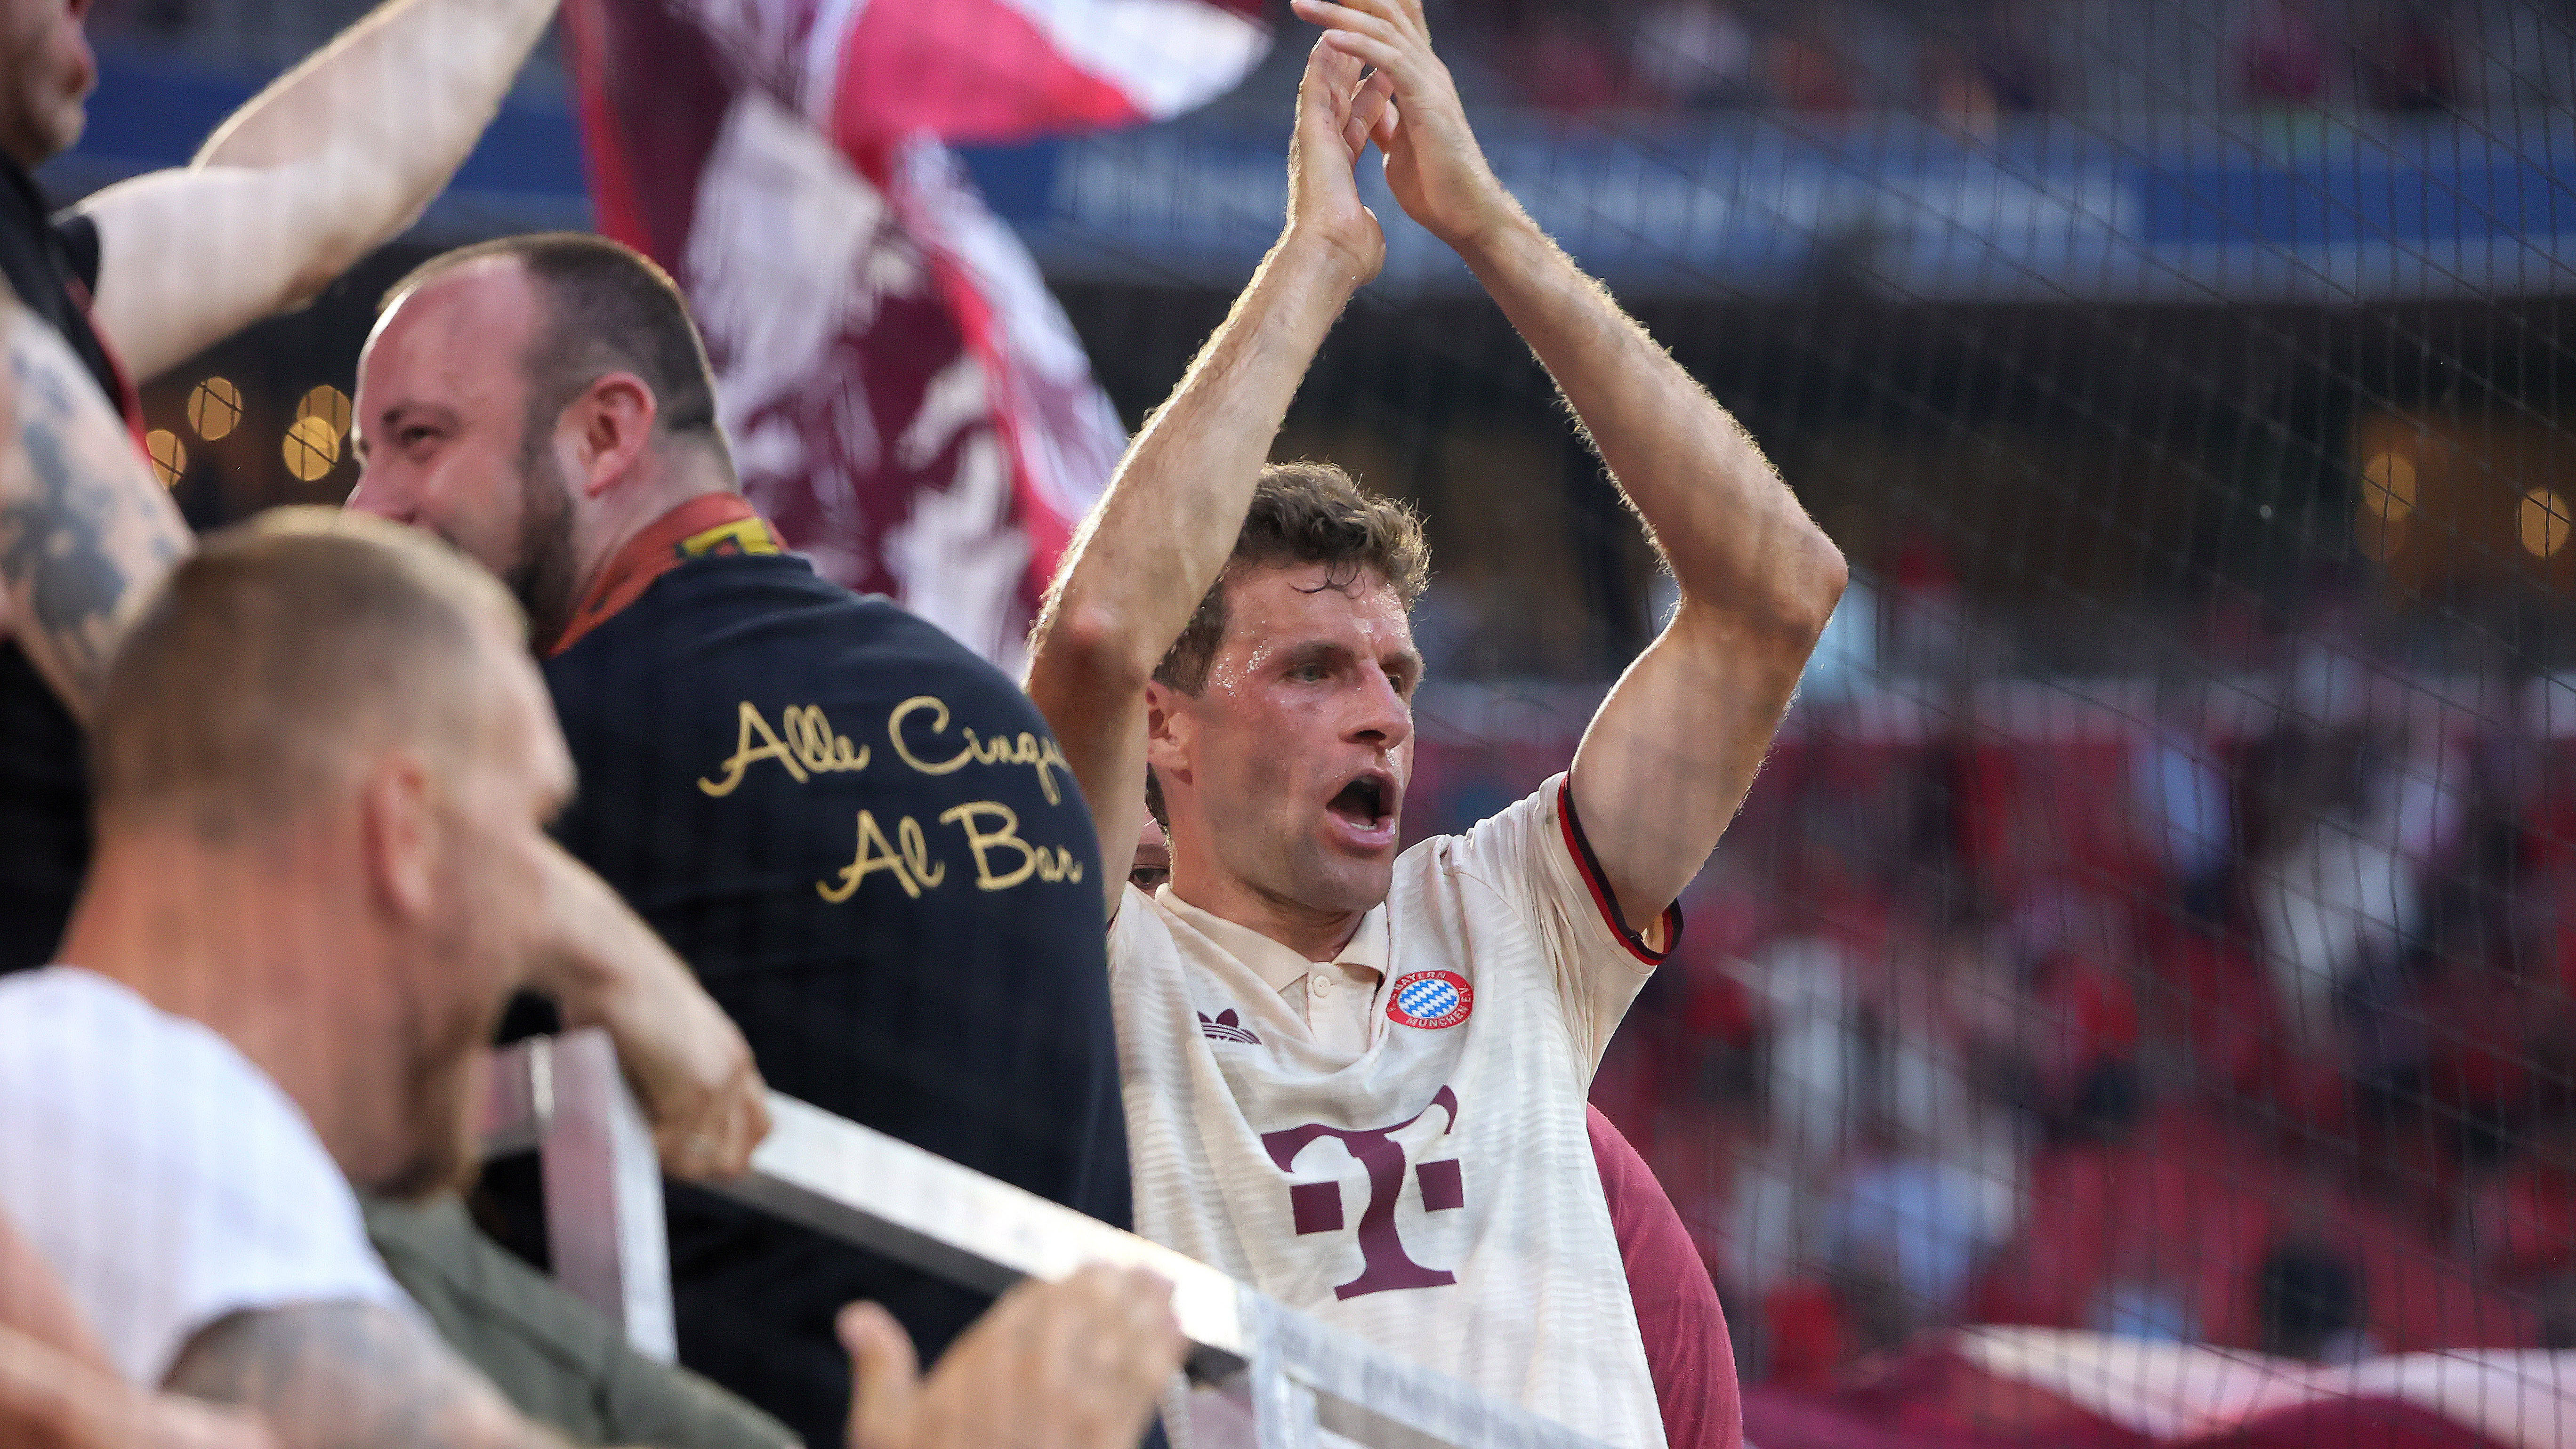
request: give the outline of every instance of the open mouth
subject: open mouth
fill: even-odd
[[[1328,803],[1327,807],[1331,812],[1364,828],[1380,827],[1391,817],[1394,804],[1393,782],[1388,776],[1375,772],[1367,772],[1352,779]]]

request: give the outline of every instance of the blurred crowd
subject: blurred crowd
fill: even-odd
[[[1453,0],[1431,16],[1454,41],[1453,61],[1492,81],[1493,98],[1559,111],[1789,112],[1818,121],[1854,113],[1911,112],[1972,129],[2015,115],[2282,109],[2394,114],[2544,107],[2576,95],[2576,49],[2564,0],[1798,0]],[[103,38],[239,62],[292,59],[365,10],[361,0],[95,0],[95,29]],[[559,85],[548,46],[530,75]]]
[[[1929,1325],[1969,1322],[2085,1328],[2343,1362],[2385,1351],[2576,1344],[2576,940],[2562,914],[2576,859],[2576,751],[2543,724],[2548,684],[2444,681],[2378,664],[2324,619],[2240,669],[2178,669],[2165,681],[1939,683],[1896,673],[1912,618],[1903,592],[1877,603],[1856,587],[1852,602],[1891,672],[1812,689],[1714,862],[1686,897],[1684,944],[1632,1015],[1594,1091],[1670,1188],[1727,1298],[1748,1380],[1813,1387]],[[1432,829],[1502,799],[1557,746],[1459,737],[1425,749]]]
[[[1580,6],[1502,0],[1459,8],[1455,23],[1480,31],[1481,53],[1529,104],[1568,112],[1612,108],[1682,111],[1772,109],[1820,119],[1856,112],[1914,112],[1969,127],[2027,113],[2287,108],[2408,114],[2564,99],[2567,74],[2566,21],[2558,6],[2434,0],[1950,0],[1934,3],[1828,0],[1790,5],[1753,0],[1633,0]]]

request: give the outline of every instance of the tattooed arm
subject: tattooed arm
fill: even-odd
[[[490,1384],[454,1356],[428,1329],[379,1305],[354,1303],[320,1303],[231,1314],[198,1332],[181,1351],[163,1384],[170,1392],[258,1411],[282,1449],[564,1449],[563,1441],[524,1420]]]
[[[119,418],[59,334],[0,287],[0,414],[8,426],[0,438],[0,584],[5,584],[8,627],[72,712],[86,719],[119,631],[143,598],[191,544],[188,529]]]
[[[0,1441],[19,1449],[280,1449],[255,1417],[236,1410],[215,1408],[179,1395],[153,1393],[126,1382],[104,1366],[83,1360],[40,1338],[0,1324]]]
[[[0,1220],[0,1443],[19,1449],[279,1449],[253,1417],[208,1406],[174,1395],[153,1393],[122,1380],[62,1284],[34,1245]]]

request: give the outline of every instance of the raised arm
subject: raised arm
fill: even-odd
[[[104,190],[80,207],[97,225],[101,249],[94,319],[137,377],[150,377],[268,314],[308,299],[358,260],[407,226],[439,192],[482,134],[555,8],[555,0],[389,0],[228,118],[187,168],[152,173]]]
[[[1390,187],[1410,215],[1458,251],[1547,369],[1625,495],[1642,516],[1679,586],[1680,604],[1661,634],[1630,667],[1592,721],[1574,761],[1572,793],[1625,920],[1642,929],[1655,920],[1703,864],[1741,802],[1846,580],[1846,564],[1742,428],[1532,222],[1486,167],[1445,68],[1433,54],[1418,0],[1294,0],[1298,15],[1328,27],[1326,42],[1393,77],[1395,124],[1381,140]]]
[[[0,583],[5,583],[7,626],[73,714],[87,718],[115,640],[132,610],[190,545],[189,530],[114,410],[58,333],[0,288],[0,347],[8,361],[0,388],[0,561]]]
[[[1385,82],[1363,82],[1360,63],[1318,43],[1301,84],[1291,150],[1288,218],[1282,235],[1168,401],[1150,417],[1066,554],[1032,639],[1027,689],[1056,732],[1093,812],[1104,855],[1103,883],[1114,914],[1144,814],[1146,684],[1229,557],[1267,451],[1316,352],[1353,292],[1378,272],[1385,246],[1375,219],[1359,201],[1350,168],[1383,110]]]

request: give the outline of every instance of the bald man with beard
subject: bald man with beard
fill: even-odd
[[[1047,721],[1009,678],[930,622],[817,576],[743,497],[702,343],[675,283],[648,259],[596,235],[542,234],[499,239],[434,258],[393,287],[359,364],[352,436],[364,466],[348,507],[433,532],[494,572],[521,603],[585,790],[555,832],[682,956],[750,1043],[763,1076],[782,1092],[1122,1228],[1130,1222],[1128,1167],[1101,918],[1102,851]],[[883,1301],[925,1345],[943,1344],[983,1308],[977,1295],[886,1258],[697,1192],[671,1197],[674,1308],[680,1359],[813,1439],[825,1433],[848,1393],[831,1315],[850,1296]]]

